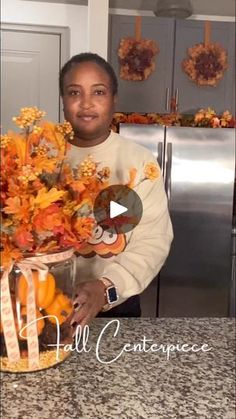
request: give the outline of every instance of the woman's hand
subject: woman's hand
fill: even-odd
[[[76,297],[73,304],[74,306],[74,312],[70,321],[71,326],[75,329],[78,324],[80,324],[82,328],[87,324],[89,324],[94,317],[100,312],[105,304],[105,286],[102,281],[99,280],[91,281],[79,284],[76,290]]]

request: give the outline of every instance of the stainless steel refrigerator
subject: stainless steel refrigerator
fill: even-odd
[[[184,317],[226,316],[232,313],[232,301],[233,261],[232,238],[233,203],[235,168],[235,136],[234,129],[223,129],[176,127],[163,127],[155,125],[120,124],[120,134],[149,148],[157,159],[161,167],[169,203],[169,208],[174,230],[174,239],[169,256],[159,275],[149,287],[153,291],[144,293],[143,304],[150,308],[150,299],[155,287],[155,300],[152,300],[152,312],[146,314],[156,314],[161,317]]]

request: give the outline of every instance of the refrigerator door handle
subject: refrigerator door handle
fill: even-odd
[[[172,143],[170,142],[167,143],[167,148],[166,152],[167,156],[166,160],[165,177],[165,188],[167,196],[168,202],[170,202],[171,194],[171,178],[172,160]]]
[[[178,111],[179,101],[179,90],[180,89],[176,88],[175,93],[175,99],[176,113]]]
[[[169,104],[170,94],[170,90],[168,86],[166,89],[166,98],[165,109],[168,113],[169,111]]]
[[[157,161],[160,167],[162,174],[163,172],[163,142],[158,142],[157,149],[157,153],[158,153],[157,157]]]

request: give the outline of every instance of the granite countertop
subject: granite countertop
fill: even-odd
[[[34,373],[20,374],[1,373],[1,417],[5,419],[27,418],[58,419],[80,418],[89,419],[129,419],[177,419],[181,418],[194,419],[235,419],[235,395],[234,390],[235,368],[235,321],[231,319],[180,319],[121,319],[117,336],[113,336],[118,323],[117,319],[110,323],[108,319],[96,319],[89,328],[89,337],[80,354],[77,350],[65,361],[56,367]],[[168,354],[166,345],[178,345],[181,351],[176,350]],[[126,343],[126,351],[121,352]],[[184,343],[190,346],[181,347]],[[187,353],[182,350],[190,349]],[[82,349],[81,344],[78,349]]]

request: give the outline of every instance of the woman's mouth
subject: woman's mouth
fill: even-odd
[[[93,120],[98,116],[94,115],[79,115],[78,118],[83,121],[88,122],[92,121]]]

